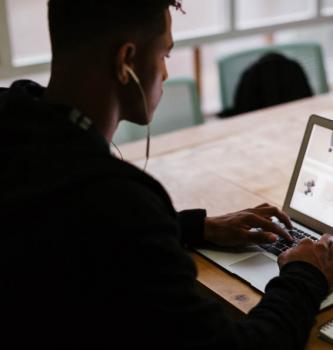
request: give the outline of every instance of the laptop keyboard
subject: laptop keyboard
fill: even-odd
[[[314,241],[317,241],[318,239],[311,235],[299,229],[295,228],[288,230],[289,234],[295,239],[292,242],[288,241],[282,237],[279,237],[277,241],[272,244],[264,244],[259,246],[261,247],[267,251],[277,256],[279,255],[286,250],[297,245],[298,245],[298,241],[305,238],[308,238]]]

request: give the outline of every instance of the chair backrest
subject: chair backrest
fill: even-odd
[[[166,81],[164,85],[164,93],[160,103],[156,111],[155,112],[153,120],[150,126],[152,136],[177,130],[195,125],[202,124],[204,120],[201,110],[194,80],[190,78],[179,78]],[[146,127],[138,126],[128,122],[124,121],[120,123],[113,140],[114,143],[119,144],[136,140],[146,137]]]
[[[305,72],[313,92],[316,95],[328,92],[329,88],[327,81],[322,52],[320,45],[316,43],[294,43],[296,44],[274,45],[261,48],[244,51],[225,57],[219,58],[218,64],[221,100],[224,109],[233,107],[235,93],[242,74],[246,69],[260,59],[265,54],[269,52],[274,52],[279,53],[298,62]]]
[[[116,131],[116,132],[113,137],[113,143],[115,143],[117,145],[134,141],[133,130],[134,124],[130,123],[126,121],[121,121],[123,122],[120,122]]]

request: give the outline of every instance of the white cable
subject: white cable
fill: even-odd
[[[132,69],[126,65],[125,67],[136,83],[139,88],[141,94],[143,99],[144,105],[145,113],[148,119],[148,106],[144,90],[139,79]],[[148,164],[150,153],[150,123],[147,124],[147,129],[146,148],[146,159],[145,164],[143,170],[146,170]]]
[[[116,149],[119,154],[122,161],[124,161],[124,160],[123,156],[121,152],[115,143],[111,142],[111,143]]]

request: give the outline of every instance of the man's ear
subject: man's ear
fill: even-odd
[[[120,47],[117,53],[116,62],[116,75],[119,82],[124,85],[128,84],[128,83],[130,79],[128,71],[125,66],[132,68],[134,64],[133,63],[136,51],[136,47],[134,43],[128,42],[127,42]]]

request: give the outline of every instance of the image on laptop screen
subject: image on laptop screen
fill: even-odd
[[[300,171],[290,205],[291,208],[319,221],[329,226],[333,226],[333,131],[322,126],[314,125],[309,142]]]

